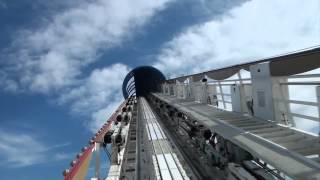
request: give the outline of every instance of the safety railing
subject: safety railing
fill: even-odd
[[[317,97],[316,87],[320,85],[320,74],[300,74],[280,78],[286,78],[288,82],[280,82],[281,90],[285,92],[286,87],[289,91],[289,95],[288,98],[282,97],[274,100],[275,104],[283,103],[290,107],[283,111],[278,110],[280,109],[275,109],[275,113],[286,115],[283,119],[279,119],[275,120],[282,124],[291,126],[296,128],[302,130],[316,134],[318,135],[320,126],[319,109],[319,100]],[[243,78],[239,77],[232,77],[228,79],[219,81],[215,80],[208,80],[208,86],[213,85],[216,87],[216,93],[218,100],[220,103],[219,108],[226,110],[232,111],[231,105],[232,105],[231,93],[230,92],[231,86],[238,84],[243,86],[246,90],[244,99],[248,100],[252,99],[252,94],[250,93],[251,83],[251,78]],[[303,120],[308,120],[311,128],[308,129],[303,126]],[[292,123],[288,122],[290,119]],[[293,94],[300,94],[300,95],[295,95]],[[301,94],[303,94],[302,98]]]
[[[279,81],[278,84],[281,88],[281,92],[279,96],[269,98],[273,98],[274,107],[283,106],[287,108],[275,108],[275,121],[281,124],[293,127],[310,133],[317,134],[319,133],[320,125],[319,110],[318,112],[319,102],[316,91],[316,87],[320,85],[320,74],[300,74],[284,77],[272,77],[275,79],[279,78],[287,80],[283,81]],[[249,72],[247,71],[246,77],[243,79],[239,73],[225,80],[215,80],[208,78],[206,83],[208,96],[212,99],[207,103],[209,104],[225,110],[232,111],[231,87],[235,85],[241,85],[244,92],[244,97],[241,97],[246,101],[252,101],[252,84]],[[244,105],[244,113],[249,113],[249,107]],[[187,87],[189,84],[185,82],[178,85]],[[218,103],[213,103],[214,95],[216,96],[216,100]],[[209,92],[210,85],[214,92]],[[307,128],[304,124],[305,122],[310,125]],[[202,82],[197,82],[199,86]],[[275,80],[274,83],[278,83]]]
[[[201,82],[214,90],[212,99],[216,100],[218,108],[232,111],[232,107],[239,109],[239,104],[233,91],[231,94],[230,90],[233,85],[240,85],[245,90],[241,94],[242,104],[240,112],[246,113],[249,108],[253,114],[252,106],[257,111],[256,116],[264,119],[273,120],[282,124],[311,132],[320,132],[320,128],[319,107],[320,101],[318,97],[320,93],[320,89],[317,89],[320,84],[320,45],[308,48],[272,57],[226,67],[170,79],[165,82],[173,85],[177,81],[189,81],[195,84],[199,84],[202,78],[207,78],[207,81]],[[203,104],[205,101],[205,96],[197,95],[196,102],[199,98]],[[236,103],[232,102],[232,99],[236,99]],[[246,100],[247,106],[243,105]],[[232,88],[236,91],[239,89]],[[250,76],[252,74],[252,82]],[[264,113],[270,111],[270,113]],[[253,82],[256,84],[251,84]]]
[[[284,103],[289,107],[287,112],[285,112],[289,118],[291,118],[294,123],[294,127],[310,132],[318,135],[320,127],[319,108],[319,100],[317,91],[317,87],[320,86],[320,74],[298,74],[300,75],[287,76],[287,82],[280,83],[281,89],[288,89],[289,93],[289,98],[280,100],[278,99],[275,100],[275,103]]]
[[[208,83],[207,81],[208,86],[215,86],[216,90],[217,100],[219,102],[217,108],[223,109],[225,110],[232,111],[232,108],[231,87],[235,85],[242,85],[244,90],[244,97],[243,98],[247,100],[252,99],[252,96],[250,92],[251,86],[251,79],[248,71],[241,70],[240,72],[239,72],[235,75],[227,79],[223,80],[215,80],[208,78]],[[242,74],[246,76],[246,78],[242,78]]]

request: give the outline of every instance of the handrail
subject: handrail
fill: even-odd
[[[300,74],[296,75],[288,76],[286,77],[290,79],[297,78],[315,78],[320,77],[320,74]]]
[[[320,85],[320,81],[315,82],[317,81],[311,82],[313,81],[309,82],[311,81],[307,82],[284,82],[279,84],[282,85]]]
[[[237,78],[235,76],[234,79],[216,80],[208,79],[207,83],[208,86],[215,86],[217,91],[215,94],[216,95],[222,96],[216,100],[219,102],[222,102],[221,107],[217,107],[227,110],[225,104],[226,103],[231,103],[232,105],[232,100],[226,101],[225,97],[232,95],[224,90],[226,89],[220,87],[231,86],[237,84],[248,86],[252,85],[252,78],[241,78],[241,76]],[[288,80],[285,82],[278,82],[281,88],[288,88],[291,86],[320,86],[320,73],[314,73],[312,74],[299,74],[288,76],[278,76],[277,78]],[[303,112],[292,112],[290,105],[291,104],[303,105],[313,107],[318,107],[320,102],[315,102],[300,100],[292,100],[289,96],[285,98],[274,99],[274,103],[285,103],[288,108],[283,110],[275,109],[275,113],[284,113],[290,118],[296,117],[318,122],[320,122],[320,118],[319,117],[304,115]],[[201,85],[201,82],[192,82],[191,84],[195,83]],[[183,85],[189,85],[187,84],[180,84]],[[246,94],[244,98],[247,98]],[[238,82],[245,82],[241,83]]]
[[[305,119],[314,121],[319,122],[320,120],[318,117],[315,117],[301,114],[289,112],[287,113],[293,116]]]
[[[252,79],[250,78],[244,78],[238,79],[240,78],[236,79],[232,79],[220,80],[216,80],[208,81],[208,83],[214,83],[223,82],[227,82],[242,81],[248,81]]]
[[[312,106],[316,106],[316,108],[319,104],[316,102],[307,101],[293,100],[287,100],[275,99],[273,100],[280,102],[278,101],[283,102],[284,102],[288,104],[292,103],[293,104],[298,104]]]
[[[222,68],[219,68],[203,72],[199,73],[192,74],[178,77],[172,78],[167,80],[168,82],[176,80],[183,77],[188,77],[207,74],[211,72],[215,72],[222,71],[235,68],[241,68],[239,69],[247,68],[251,65],[268,62],[278,62],[284,60],[286,60],[291,57],[294,58],[294,57],[310,55],[311,54],[318,53],[320,50],[320,45],[315,45],[317,46],[314,46],[306,48],[291,52],[275,56],[269,57],[270,58],[265,58],[258,60],[250,61],[246,63],[238,64],[233,65]]]

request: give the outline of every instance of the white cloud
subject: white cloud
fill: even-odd
[[[27,134],[18,134],[10,132],[5,131],[0,129],[0,158],[4,160],[0,164],[0,166],[13,167],[21,167],[48,162],[49,161],[55,161],[62,160],[62,158],[52,158],[51,156],[55,157],[57,155],[49,151],[70,145],[70,143],[59,144],[49,147],[45,144],[36,138],[31,135]]]
[[[103,124],[116,108],[123,101],[122,92],[122,84],[123,80],[129,71],[129,69],[126,65],[120,64],[114,64],[102,69],[98,69],[94,70],[88,78],[84,80],[80,86],[76,87],[65,93],[59,98],[59,102],[63,104],[65,103],[69,103],[74,114],[82,114],[86,115],[91,114],[91,120],[86,122],[89,128],[94,132]]]
[[[112,100],[114,101],[108,103],[105,108],[99,110],[93,113],[91,118],[93,119],[90,122],[89,127],[92,132],[96,132],[107,120],[114,112],[121,103],[123,100],[122,94],[115,94],[115,100]]]
[[[284,53],[313,46],[320,44],[320,1],[316,0],[312,0],[302,3],[298,0],[271,0],[267,1],[261,0],[252,0],[232,9],[231,11],[227,12],[218,19],[214,19],[202,24],[196,25],[188,28],[166,44],[163,48],[158,56],[158,61],[153,64],[165,73],[174,76],[184,75],[224,67]],[[316,123],[296,120],[296,127],[311,132],[317,132],[318,130]],[[315,98],[308,90],[304,89],[301,93],[296,93],[293,97],[290,93],[290,98],[298,97],[300,101],[302,96],[305,100]],[[293,112],[299,112],[303,114],[311,114],[316,115],[315,111],[308,107],[303,109],[295,107],[290,107]],[[314,89],[309,87],[310,91],[314,93]]]
[[[54,154],[52,159],[55,161],[59,161],[68,159],[72,159],[72,157],[73,157],[75,153],[68,153],[60,152],[55,154]]]
[[[0,62],[2,67],[0,70],[0,84],[4,90],[17,92],[21,91],[32,92],[38,92],[48,94],[57,99],[60,104],[67,104],[71,106],[71,111],[75,114],[84,115],[84,119],[91,116],[93,120],[84,122],[92,129],[97,129],[98,125],[102,124],[102,117],[107,118],[110,113],[121,102],[122,98],[121,86],[124,77],[129,70],[127,66],[119,64],[111,65],[105,68],[100,69],[96,69],[88,76],[82,72],[89,64],[98,60],[102,52],[121,45],[121,43],[131,38],[145,24],[151,19],[153,15],[165,8],[167,4],[170,0],[157,0],[153,1],[145,0],[138,0],[134,1],[128,0],[98,0],[92,1],[78,0],[78,5],[54,16],[51,21],[48,20],[41,28],[21,31],[12,45],[0,55],[5,61]]]
[[[53,17],[51,22],[36,30],[33,29],[20,32],[13,44],[13,46],[4,52],[4,58],[8,59],[1,73],[2,78],[9,79],[10,83],[3,83],[6,89],[25,89],[33,91],[46,93],[66,87],[78,83],[77,79],[81,74],[81,70],[89,64],[97,60],[102,50],[106,50],[119,45],[125,40],[129,38],[157,12],[163,9],[169,0],[158,0],[154,1],[142,0],[133,1],[129,0],[98,0],[94,1],[86,1],[80,2],[78,6],[70,9]],[[12,86],[12,80],[19,88]]]
[[[316,0],[312,0],[302,3],[298,0],[288,0],[280,1],[274,0],[270,1],[258,0],[251,0],[233,9],[220,18],[209,21],[205,23],[188,28],[165,45],[161,52],[155,65],[159,69],[166,73],[172,73],[175,75],[187,74],[226,66],[251,61],[262,57],[266,57],[279,54],[320,44],[320,2]]]

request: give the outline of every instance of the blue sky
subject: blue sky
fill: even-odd
[[[215,0],[158,0],[154,1],[144,0],[120,0],[116,1],[106,0],[58,0],[54,1],[42,0],[0,0],[0,23],[1,27],[0,46],[0,179],[61,179],[61,171],[68,167],[70,162],[122,100],[122,95],[120,90],[123,78],[130,69],[142,65],[152,65],[162,70],[164,74],[174,76],[207,70],[275,55],[320,44],[320,2],[316,0],[302,2],[298,0],[250,0],[229,0],[225,1]]]

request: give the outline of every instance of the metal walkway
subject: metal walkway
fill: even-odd
[[[254,156],[261,159],[279,170],[296,179],[302,179],[306,177],[309,179],[320,179],[320,164],[317,162],[307,158],[304,156],[315,154],[320,154],[320,144],[318,138],[308,134],[285,127],[269,121],[262,120],[249,116],[245,116],[239,113],[222,110],[203,104],[178,99],[172,96],[168,96],[161,94],[152,94],[160,100],[174,107],[187,115],[203,124],[230,141],[249,152]]]

